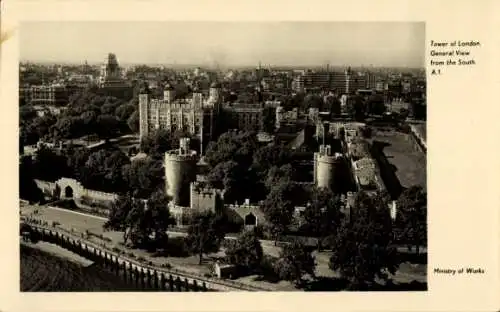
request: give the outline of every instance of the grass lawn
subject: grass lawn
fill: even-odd
[[[210,273],[210,266],[216,259],[224,256],[224,249],[217,253],[204,255],[204,260],[202,265],[198,265],[198,256],[182,255],[175,255],[161,256],[153,255],[144,250],[132,249],[125,248],[121,243],[123,240],[123,236],[122,232],[112,231],[103,231],[102,227],[104,220],[97,218],[73,213],[69,211],[51,209],[47,207],[23,206],[20,211],[25,215],[31,215],[35,209],[40,210],[38,214],[34,215],[35,218],[48,221],[50,226],[52,221],[56,221],[60,222],[60,226],[68,230],[73,228],[75,232],[83,233],[86,229],[97,235],[101,234],[111,240],[111,242],[102,240],[94,235],[89,239],[97,243],[104,243],[110,248],[115,247],[125,251],[127,254],[132,252],[136,259],[140,257],[159,266],[166,263],[170,264],[174,268],[193,273],[202,274]],[[290,282],[281,281],[276,283],[264,280],[258,280],[256,275],[239,278],[237,281],[250,285],[264,287],[269,289],[287,291],[296,289]],[[329,279],[339,277],[336,273],[331,271],[328,266],[329,259],[332,253],[328,252],[315,252],[316,261],[317,265],[316,270],[316,275],[320,277]],[[402,280],[411,280],[426,281],[426,268],[420,267],[418,271],[414,268],[405,266],[401,268],[401,275],[396,274],[395,281]],[[269,242],[263,242],[262,246],[265,254],[274,257],[278,256],[281,248]],[[169,236],[172,240],[181,234],[172,233]]]
[[[388,161],[393,167],[395,174],[399,180],[400,184],[404,187],[409,187],[415,185],[419,185],[426,188],[426,155],[423,153],[415,149],[407,134],[393,131],[376,131],[372,137],[371,141],[373,142],[378,141],[384,144],[383,152],[385,155]]]

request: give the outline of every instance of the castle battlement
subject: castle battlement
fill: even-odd
[[[183,153],[181,154],[179,148],[175,150],[167,151],[165,154],[165,161],[177,161],[181,162],[188,161],[196,161],[197,157],[197,152],[192,150],[187,153]]]
[[[344,159],[343,154],[339,153],[335,153],[334,155],[328,155],[316,153],[316,159],[318,162],[335,163],[339,161]]]
[[[259,209],[262,208],[258,205],[244,204],[239,205],[233,204],[228,204],[224,207],[235,210],[244,208],[249,209]]]

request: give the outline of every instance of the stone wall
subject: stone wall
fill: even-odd
[[[215,212],[221,208],[222,204],[222,192],[216,189],[207,187],[202,187],[200,183],[193,182],[190,186],[190,206],[192,210],[201,211],[205,210],[209,210]]]
[[[63,234],[59,230],[30,225],[33,232],[37,232],[39,240],[50,242],[60,246],[94,262],[124,279],[125,282],[135,285],[138,289],[164,291],[236,291],[240,290],[253,291],[261,291],[265,289],[230,281],[225,281],[197,276],[174,269],[152,267],[152,263],[147,263],[137,260],[133,260],[127,257],[123,253],[111,251],[92,243],[77,238],[72,234]]]
[[[67,178],[63,177],[55,182],[51,182],[40,180],[35,180],[37,187],[42,190],[45,195],[56,199],[62,199],[89,200],[99,202],[111,202],[117,199],[118,195],[111,193],[102,192],[94,190],[90,190],[83,187],[81,183],[76,180],[71,178]]]
[[[267,223],[264,214],[261,209],[260,205],[252,205],[247,203],[240,205],[225,205],[225,212],[231,221],[238,224],[242,224],[246,226],[251,225],[264,225]],[[255,218],[254,221],[251,219]]]

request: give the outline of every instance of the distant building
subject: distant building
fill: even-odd
[[[263,128],[263,113],[264,107],[260,104],[237,104],[239,103],[228,106],[224,106],[224,112],[226,116],[228,116],[232,127],[240,130],[247,131],[261,131]]]
[[[100,89],[103,90],[110,95],[115,96],[124,97],[122,96],[128,97],[132,92],[132,87],[123,79],[122,70],[119,65],[115,54],[109,53],[103,65],[101,65],[99,78],[97,84]]]
[[[292,90],[295,92],[300,93],[298,92],[303,92],[305,87],[304,79],[303,75],[298,75],[292,82]]]
[[[32,105],[38,105],[61,106],[65,106],[68,101],[68,93],[66,87],[63,85],[56,84],[52,85],[31,86],[29,93],[29,99],[28,103]]]
[[[20,85],[19,88],[19,102],[22,103],[29,103],[31,100],[31,87],[28,85]]]

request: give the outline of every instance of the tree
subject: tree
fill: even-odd
[[[86,171],[85,165],[91,153],[88,149],[84,147],[78,148],[72,147],[74,146],[70,146],[65,150],[66,162],[67,166],[69,170],[69,176],[81,181],[85,180]]]
[[[165,152],[173,148],[172,144],[173,140],[172,141],[173,136],[169,131],[162,129],[153,133],[152,133],[142,140],[141,145],[141,149],[146,153],[150,155],[154,158],[161,158]]]
[[[167,232],[168,228],[174,221],[170,214],[168,207],[168,200],[166,196],[163,192],[154,192],[147,200],[134,198],[129,194],[121,196],[114,202],[111,208],[108,219],[104,226],[105,229],[112,229],[124,232],[123,237],[125,245],[129,239],[135,246],[146,247],[152,250],[159,248],[164,248],[167,246],[168,238]]]
[[[327,110],[331,112],[331,114],[333,117],[337,117],[341,115],[341,104],[340,100],[337,97],[330,95],[326,97],[326,103],[325,103]]]
[[[31,157],[22,157],[20,162],[19,169],[19,197],[23,199],[27,200],[31,202],[37,202],[42,201],[44,197],[43,194],[36,184],[34,180],[33,173],[33,167]]]
[[[340,225],[342,218],[340,197],[334,195],[330,190],[321,188],[319,189],[314,187],[311,191],[311,203],[306,208],[303,216],[306,224],[303,227],[307,233],[319,238],[324,239],[329,236],[334,234]]]
[[[144,198],[148,197],[157,190],[164,189],[164,170],[162,160],[144,159],[138,159],[140,160],[135,160],[131,163],[122,167],[122,174],[129,189],[136,197]]]
[[[364,101],[362,97],[358,95],[348,98],[348,102],[347,103],[349,112],[352,118],[359,121],[363,120],[365,116],[365,105]]]
[[[111,115],[101,115],[97,117],[95,133],[96,132],[100,138],[107,140],[118,133],[119,131],[119,122],[115,116]]]
[[[213,168],[219,163],[232,160],[244,167],[249,168],[253,160],[253,152],[257,149],[258,143],[255,134],[251,132],[242,132],[230,131],[219,136],[218,140],[209,144],[206,151],[205,158],[210,167]]]
[[[126,181],[122,175],[123,167],[129,164],[130,161],[126,154],[119,150],[99,150],[99,151],[92,153],[88,158],[85,164],[86,171],[85,169],[84,179],[81,181],[84,186],[88,188],[100,190],[108,192],[124,192],[127,188]]]
[[[273,166],[268,172],[267,177],[265,181],[265,186],[266,186],[269,191],[279,183],[281,182],[281,183],[285,182],[290,183],[294,180],[295,172],[294,168],[289,164],[287,164],[278,168],[277,166]]]
[[[348,281],[352,289],[361,289],[374,282],[375,278],[388,279],[388,273],[395,274],[398,265],[396,250],[392,244],[392,224],[385,198],[381,195],[371,195],[361,192],[356,196],[354,206],[351,210],[349,218],[344,219],[340,228],[333,239],[332,252],[329,265],[332,270],[337,271]]]
[[[214,252],[218,251],[223,240],[225,234],[222,229],[225,228],[220,224],[222,219],[218,218],[214,213],[210,212],[195,213],[191,218],[189,226],[187,231],[188,235],[186,238],[187,245],[191,247],[192,252],[199,255],[199,263],[201,266],[203,254]]]
[[[287,230],[293,219],[294,209],[295,208],[294,201],[297,189],[295,184],[293,182],[286,180],[280,180],[272,189],[264,201],[262,208],[267,220],[269,223],[268,230],[275,241],[275,246],[279,239]]]
[[[136,110],[136,105],[135,105],[127,103],[125,104],[123,104],[117,107],[115,111],[115,115],[119,120],[123,122],[127,122],[127,121]]]
[[[367,109],[369,113],[369,114],[376,115],[381,115],[386,112],[386,108],[383,97],[380,95],[372,95],[368,98],[367,103]]]
[[[145,212],[145,223],[149,225],[148,237],[153,235],[153,239],[152,243],[154,248],[167,246],[168,238],[167,231],[169,226],[175,224],[175,219],[172,217],[168,208],[168,199],[166,195],[162,190],[158,190],[151,195],[147,201],[147,208]]]
[[[104,227],[106,229],[111,229],[121,231],[125,231],[127,226],[125,222],[130,211],[133,205],[132,201],[132,197],[128,194],[126,195],[122,195],[117,198],[112,204],[109,211],[108,216],[108,220],[105,222]],[[124,243],[126,243],[125,232],[124,233]]]
[[[295,282],[295,286],[300,286],[303,282],[304,275],[308,274],[313,277],[315,276],[315,271],[316,263],[315,258],[305,245],[299,241],[295,241],[291,244],[287,245],[286,244],[280,254],[279,258],[275,264],[275,269],[279,277],[282,279]]]
[[[246,268],[252,271],[258,268],[262,260],[263,256],[263,250],[260,242],[254,230],[246,230],[241,233],[235,241],[230,241],[228,246],[225,252],[228,259],[230,263]]]
[[[420,186],[413,186],[403,191],[397,201],[396,227],[398,234],[398,240],[413,244],[415,246],[417,255],[421,245],[426,245],[427,237],[427,195],[424,189]]]
[[[68,171],[66,164],[66,160],[65,156],[55,152],[49,148],[43,147],[37,151],[37,156],[33,164],[33,176],[38,179],[49,181],[55,181],[60,178],[64,176]]]
[[[253,162],[253,155],[258,145],[255,134],[251,132],[241,132],[231,131],[223,134],[214,142],[210,142],[205,156],[209,169],[209,181],[216,187],[225,189],[226,193],[225,198],[229,200],[241,200],[252,197],[252,188],[256,185],[258,180],[251,171],[251,166]]]
[[[276,120],[276,116],[275,109],[270,107],[266,107],[263,111],[263,130],[268,133],[274,133]]]
[[[258,173],[261,178],[265,178],[267,174],[269,169],[273,166],[279,167],[291,163],[292,154],[291,150],[287,147],[283,145],[266,145],[256,150],[253,155],[253,160],[252,169]]]

